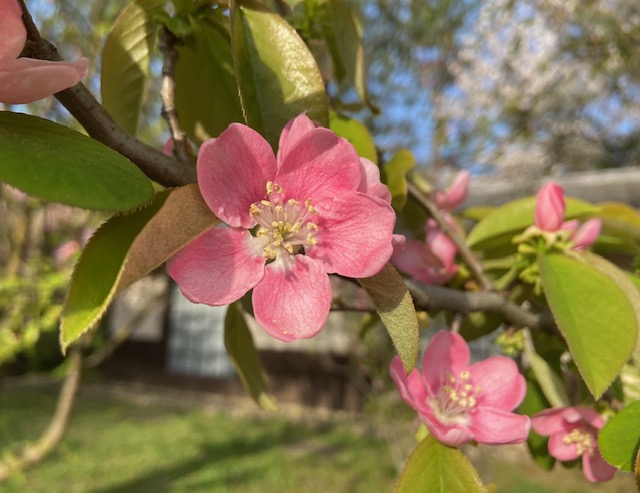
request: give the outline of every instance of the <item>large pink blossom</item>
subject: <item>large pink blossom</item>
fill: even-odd
[[[0,102],[11,104],[23,104],[35,101],[75,85],[81,80],[85,73],[88,65],[88,60],[84,58],[71,62],[56,62],[26,58],[18,58],[25,45],[27,37],[27,32],[22,19],[22,11],[17,0],[0,0]]]
[[[422,374],[415,368],[407,377],[400,358],[395,356],[390,368],[391,376],[405,401],[416,410],[431,434],[438,440],[450,446],[459,446],[472,441],[487,444],[500,444],[519,443],[526,440],[530,429],[530,418],[510,412],[520,404],[526,394],[526,383],[512,359],[502,356],[495,356],[470,365],[470,350],[464,339],[458,334],[447,331],[440,331],[431,340],[424,354]]]
[[[192,301],[212,305],[223,305],[235,301],[251,289],[254,313],[257,321],[272,336],[284,341],[311,337],[320,331],[326,321],[332,298],[328,274],[335,273],[354,278],[369,277],[379,272],[392,255],[392,235],[396,215],[389,204],[390,194],[380,182],[378,168],[371,162],[360,159],[352,145],[326,128],[317,127],[304,113],[291,121],[282,132],[276,157],[267,141],[257,132],[242,124],[233,124],[217,138],[206,141],[199,151],[197,162],[198,183],[204,199],[213,212],[228,225],[210,229],[177,253],[168,263],[168,272],[175,279],[185,296]]]
[[[453,182],[449,188],[443,191],[440,190],[435,193],[435,204],[441,209],[447,211],[452,211],[461,205],[466,199],[468,194],[471,174],[466,171],[460,171],[455,177]]]
[[[571,461],[582,458],[583,473],[589,481],[598,482],[610,480],[614,476],[616,468],[605,462],[600,453],[597,441],[597,436],[600,428],[604,426],[605,422],[601,415],[592,409],[584,406],[548,409],[532,416],[532,427],[538,434],[549,437],[548,448],[550,455],[561,461]]]
[[[457,252],[457,248],[450,238],[439,229],[435,221],[431,219],[427,223],[425,241],[407,240],[404,249],[395,251],[391,261],[403,272],[421,282],[428,284],[443,284],[450,280],[458,270],[458,266],[454,263]]]

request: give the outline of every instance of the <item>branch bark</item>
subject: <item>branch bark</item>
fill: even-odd
[[[164,154],[160,150],[142,142],[122,130],[90,92],[83,84],[80,83],[73,87],[57,93],[55,96],[78,121],[92,138],[110,147],[129,159],[135,164],[151,179],[165,186],[177,186],[196,182],[196,171],[194,167]],[[27,31],[27,42],[23,54],[32,58],[55,61],[62,60],[55,47],[42,38],[27,9],[23,0],[19,0],[23,10],[23,18]]]
[[[0,464],[0,482],[6,480],[13,474],[36,464],[56,448],[62,439],[66,431],[81,379],[82,363],[82,356],[80,348],[72,348],[69,353],[67,374],[62,385],[54,414],[47,428],[40,438],[34,444],[26,446],[19,457],[5,458]]]

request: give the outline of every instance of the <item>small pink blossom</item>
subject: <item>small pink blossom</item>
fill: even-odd
[[[458,270],[458,266],[454,263],[457,251],[456,246],[448,236],[439,229],[435,221],[429,220],[427,224],[425,241],[407,240],[404,249],[395,252],[391,260],[401,271],[426,284],[443,284],[450,280]]]
[[[470,181],[470,173],[466,171],[460,171],[456,176],[451,186],[446,191],[437,191],[435,195],[435,204],[441,209],[447,211],[451,211],[457,208],[466,200],[468,193]]]
[[[460,446],[472,441],[487,444],[502,444],[519,443],[526,440],[530,429],[530,418],[510,412],[520,404],[526,394],[526,383],[513,360],[503,356],[495,356],[470,365],[470,350],[464,339],[458,334],[447,331],[440,331],[431,340],[424,354],[422,373],[415,369],[407,376],[399,356],[395,357],[390,366],[391,376],[405,401],[416,410],[431,434],[438,440],[450,446]]]
[[[303,113],[288,123],[281,135],[277,157],[264,137],[247,126],[234,123],[217,138],[208,140],[201,146],[197,161],[198,182],[203,198],[215,215],[228,225],[212,228],[187,245],[168,262],[168,271],[187,298],[194,302],[212,305],[225,305],[238,299],[251,289],[254,313],[257,321],[269,334],[283,341],[312,337],[321,330],[329,312],[332,296],[328,274],[336,273],[353,278],[369,277],[379,272],[392,255],[392,237],[395,215],[389,203],[390,194],[380,182],[378,169],[374,164],[359,158],[353,146],[326,128],[318,127]]]
[[[553,182],[548,182],[542,186],[537,195],[535,209],[535,220],[534,224],[543,231],[552,232],[559,230],[563,223],[565,212],[565,202],[562,187]]]
[[[576,251],[582,251],[588,249],[596,240],[600,234],[602,225],[601,220],[597,218],[592,218],[581,224],[576,220],[568,221],[563,224],[561,229],[570,231],[571,233],[569,238],[573,244],[572,249]]]
[[[532,417],[532,425],[537,434],[549,437],[548,448],[550,455],[561,461],[572,461],[582,457],[583,474],[590,482],[598,482],[610,480],[614,476],[616,469],[602,459],[597,442],[598,430],[603,427],[605,423],[604,419],[593,409],[582,406],[549,409],[538,413]]]
[[[88,60],[84,58],[71,62],[57,62],[25,58],[18,58],[25,45],[27,37],[27,32],[22,19],[22,11],[17,0],[0,0],[0,102],[11,104],[24,104],[38,100],[75,85],[81,80],[85,73],[88,65]]]

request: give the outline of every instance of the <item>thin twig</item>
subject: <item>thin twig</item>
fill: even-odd
[[[164,154],[159,150],[140,141],[123,131],[84,85],[80,83],[73,87],[57,93],[55,96],[80,123],[91,137],[115,150],[132,161],[150,178],[165,186],[178,186],[190,183],[196,182],[196,172],[193,167]],[[27,43],[23,54],[32,58],[56,61],[62,60],[55,47],[41,37],[25,5],[23,0],[19,0],[23,10],[23,16],[28,36]]]
[[[0,482],[7,479],[13,474],[34,465],[55,449],[62,439],[66,431],[81,379],[82,365],[82,355],[79,348],[75,347],[69,351],[67,373],[60,391],[55,412],[47,428],[40,438],[34,444],[26,446],[18,457],[7,457],[0,464]]]
[[[481,288],[488,291],[494,291],[495,289],[490,279],[484,275],[482,266],[468,247],[464,239],[455,228],[450,227],[445,215],[436,205],[431,199],[427,197],[418,190],[416,186],[407,181],[408,192],[422,207],[428,211],[438,224],[439,228],[451,239],[456,246],[460,255],[480,285]]]
[[[175,47],[178,40],[174,34],[168,29],[165,26],[162,30],[160,49],[163,54],[161,97],[163,104],[162,115],[168,123],[174,145],[174,155],[181,161],[185,163],[191,162],[186,133],[181,128],[178,117],[175,102],[175,67],[179,57],[178,53]]]

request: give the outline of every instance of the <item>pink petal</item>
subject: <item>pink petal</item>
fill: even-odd
[[[25,45],[27,37],[27,33],[22,18],[22,10],[17,0],[0,0],[0,64],[16,59],[20,54]]]
[[[362,179],[358,191],[367,194],[376,196],[384,200],[389,204],[391,204],[391,193],[386,185],[382,184],[380,177],[380,171],[379,167],[368,159],[360,157],[360,161],[362,168]]]
[[[596,240],[600,234],[602,225],[601,220],[597,218],[593,218],[588,220],[583,224],[578,229],[572,236],[571,239],[574,243],[573,250],[580,251],[589,248]]]
[[[436,205],[441,209],[449,211],[453,210],[460,206],[466,199],[468,193],[470,181],[470,173],[466,171],[460,171],[456,176],[451,186],[444,192],[437,192],[435,198]]]
[[[245,125],[233,123],[216,139],[210,139],[204,142],[200,149],[197,160],[198,185],[205,201],[217,217],[232,226],[250,228],[256,223],[249,213],[250,205],[266,198],[266,183],[275,179],[276,172],[276,161],[269,143],[258,133]]]
[[[441,383],[440,379],[442,374],[450,373],[457,377],[461,371],[466,370],[469,364],[470,354],[469,348],[465,340],[458,334],[445,330],[441,330],[433,336],[428,345],[423,356],[423,367],[422,372],[429,390],[432,395],[436,394],[436,390],[440,387]]]
[[[510,444],[523,442],[527,439],[531,425],[531,421],[529,417],[524,415],[520,415],[494,408],[480,407],[472,416],[472,421],[470,427],[476,441],[480,443],[489,444]]]
[[[38,100],[73,86],[80,82],[86,71],[89,61],[85,58],[70,62],[57,62],[24,58],[19,59],[0,65],[0,101],[9,104],[24,104]]]
[[[297,143],[303,135],[316,128],[316,124],[311,119],[307,117],[306,113],[302,113],[287,123],[282,132],[280,137],[277,155],[277,162],[282,163],[289,152]]]
[[[395,221],[395,214],[392,208],[380,198],[355,192],[342,192],[332,198],[318,203],[316,207],[318,211],[317,221],[318,229],[316,237],[319,243],[309,252],[309,257],[319,261],[327,273],[336,273],[349,277],[364,278],[376,275],[389,260],[393,252],[392,238]]]
[[[580,457],[577,451],[576,443],[567,443],[563,440],[568,433],[557,433],[550,436],[548,444],[548,448],[550,455],[561,461],[571,461]]]
[[[488,406],[506,411],[511,411],[521,403],[526,393],[526,382],[523,376],[519,373],[517,365],[512,359],[502,356],[494,356],[476,363],[469,368],[473,384],[481,387],[480,393],[477,400],[480,406]]]
[[[318,263],[303,255],[297,255],[282,259],[277,259],[266,267],[264,277],[254,289],[252,298],[255,317],[259,325],[273,337],[285,342],[312,337],[322,329],[329,313],[332,297],[332,293],[329,278]]]
[[[567,408],[554,408],[552,409],[547,409],[532,416],[532,426],[535,432],[544,436],[549,436],[553,434],[560,433],[566,434],[571,430],[564,418],[564,413]]]
[[[421,415],[422,420],[425,424],[432,435],[440,442],[453,447],[459,447],[475,439],[471,431],[468,427],[460,425],[442,423],[437,420],[434,415]]]
[[[425,386],[421,376],[418,371],[414,369],[411,373],[407,376],[403,365],[400,358],[395,355],[390,366],[390,375],[404,400],[411,406],[418,411],[424,408],[424,403],[427,397]]]
[[[439,229],[428,228],[427,231],[426,241],[427,249],[432,253],[445,269],[450,269],[453,265],[457,252],[457,248],[451,239]]]
[[[333,197],[336,193],[347,190],[356,191],[361,182],[362,174],[359,157],[351,144],[347,141],[337,136],[330,130],[323,128],[316,128],[306,132],[284,156],[283,160],[278,162],[278,173],[275,181],[283,188],[286,198],[293,198],[302,202],[310,198],[314,207],[323,199]]]
[[[550,232],[556,231],[560,229],[564,218],[565,210],[565,202],[562,187],[553,182],[548,182],[542,186],[537,195],[535,209],[535,225],[542,230]]]
[[[188,244],[171,258],[167,265],[167,271],[176,282],[185,296],[193,302],[217,306],[227,304],[237,300],[258,283],[264,274],[264,259],[260,242],[246,230],[223,227],[217,227],[209,230]]]
[[[583,473],[588,480],[592,482],[600,482],[607,481],[613,478],[616,472],[616,468],[605,461],[601,455],[598,448],[594,448],[593,455],[584,453],[583,456],[582,462],[583,468]]]

